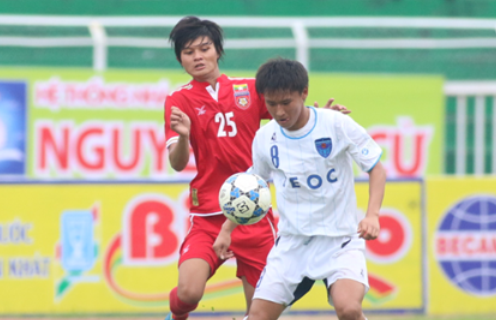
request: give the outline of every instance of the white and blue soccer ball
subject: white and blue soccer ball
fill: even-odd
[[[238,224],[245,225],[253,224],[261,220],[267,213],[271,205],[271,192],[266,182],[260,177],[254,174],[246,173],[239,173],[233,175],[226,180],[222,186],[219,193],[219,204],[225,216],[232,221]]]

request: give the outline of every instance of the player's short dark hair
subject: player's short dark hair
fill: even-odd
[[[176,57],[178,61],[181,61],[181,52],[188,43],[195,40],[200,37],[208,37],[212,40],[216,50],[219,55],[219,59],[224,54],[223,43],[223,31],[221,27],[212,21],[206,20],[202,20],[194,16],[187,16],[179,21],[172,30],[169,36],[169,40],[175,51]]]
[[[297,92],[301,94],[306,87],[308,87],[309,80],[308,79],[308,74],[304,66],[300,62],[281,58],[277,58],[270,60],[261,66],[257,71],[255,84],[257,92],[260,94],[264,94],[268,92],[282,91]]]

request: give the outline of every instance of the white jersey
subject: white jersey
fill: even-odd
[[[257,131],[253,144],[253,172],[267,180],[272,179],[276,189],[277,207],[280,215],[279,234],[307,235],[342,236],[356,234],[359,220],[357,210],[352,159],[365,171],[370,171],[380,159],[382,150],[360,125],[350,117],[337,112],[310,107],[310,119],[304,127],[295,131],[288,131],[281,128],[274,119]]]

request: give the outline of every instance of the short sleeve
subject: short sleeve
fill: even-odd
[[[373,169],[380,159],[382,154],[382,150],[378,144],[373,140],[363,127],[358,124],[349,116],[337,114],[339,121],[341,125],[341,129],[348,143],[348,150],[353,159],[363,171],[368,172]]]
[[[174,99],[172,95],[168,96],[167,96],[164,109],[165,109],[164,115],[165,125],[164,123],[165,128],[166,144],[167,149],[171,144],[177,143],[178,137],[179,135],[174,131],[170,128],[170,124],[171,108],[173,106],[178,106],[176,99]]]
[[[249,171],[247,172],[251,173],[256,174],[263,178],[263,179],[267,181],[271,179],[271,170],[264,158],[263,150],[261,144],[258,132],[252,144],[252,154],[253,164]]]

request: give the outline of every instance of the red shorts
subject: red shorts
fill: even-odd
[[[236,276],[239,278],[245,276],[248,282],[255,287],[262,271],[266,264],[266,259],[270,251],[273,246],[276,234],[272,212],[271,210],[260,222],[250,225],[241,225],[236,228],[231,235],[231,244],[229,249],[234,253],[237,265],[237,271]],[[222,225],[226,219],[223,214],[211,216],[192,216],[191,222],[192,226],[181,246],[180,253],[179,265],[186,260],[194,258],[199,258],[204,260],[210,265],[211,271],[210,277],[214,275],[217,269],[223,264],[225,260],[219,259],[213,249],[213,245],[220,231]]]

